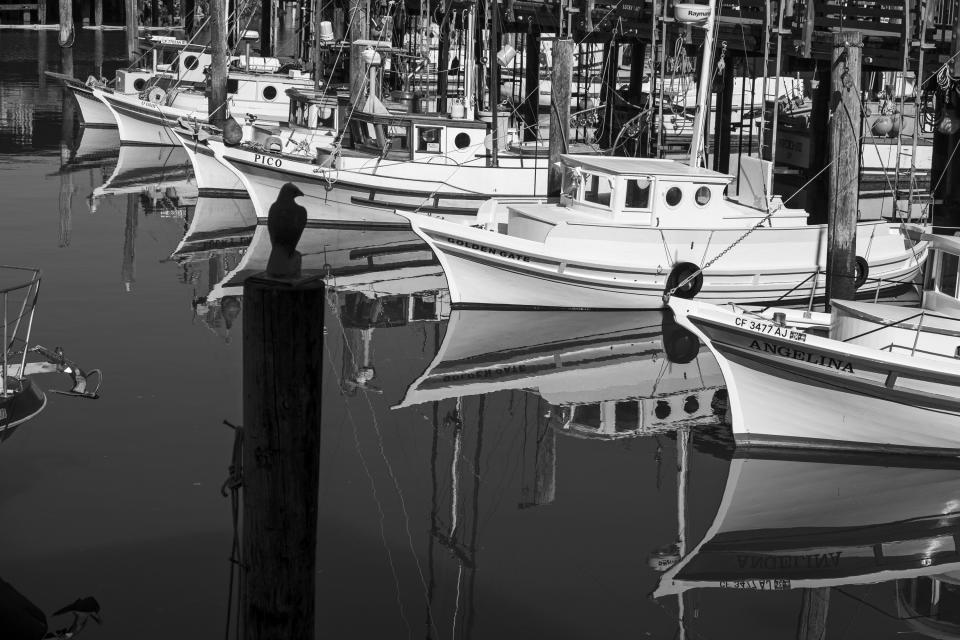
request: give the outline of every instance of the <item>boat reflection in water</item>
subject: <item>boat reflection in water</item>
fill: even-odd
[[[826,454],[773,449],[739,451],[732,460],[720,507],[704,539],[665,571],[653,596],[659,598],[698,588],[759,591],[804,590],[804,610],[817,610],[809,603],[819,598],[825,625],[827,587],[896,581],[900,618],[943,614],[943,625],[958,633],[956,606],[948,613],[947,603],[959,599],[960,560],[957,537],[960,524],[960,461],[933,458],[855,454]]]
[[[90,202],[91,210],[95,211],[100,200],[111,195],[134,194],[139,196],[144,214],[158,213],[163,217],[186,219],[186,208],[195,205],[198,195],[198,190],[186,151],[181,147],[138,146],[121,145],[113,175],[93,191]]]
[[[725,389],[721,372],[711,354],[690,334],[673,323],[671,315],[656,311],[630,312],[562,312],[467,310],[452,311],[446,334],[433,363],[409,388],[398,408],[454,397],[486,394],[501,390],[522,389],[533,391],[551,405],[551,427],[571,435],[608,439],[646,435],[675,429],[680,424],[716,424],[718,412],[725,408]]]

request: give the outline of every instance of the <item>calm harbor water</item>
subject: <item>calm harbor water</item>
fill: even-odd
[[[323,388],[323,412],[316,598],[318,637],[399,638],[811,638],[825,624],[827,638],[956,637],[957,628],[929,617],[932,612],[958,623],[960,467],[941,461],[737,452],[710,407],[724,380],[705,350],[670,359],[662,351],[674,328],[657,313],[558,314],[448,311],[439,268],[421,251],[396,252],[414,236],[395,232],[309,230],[300,247],[310,265],[330,269]],[[46,410],[0,442],[0,577],[48,614],[81,596],[95,596],[102,606],[103,624],[87,626],[83,638],[222,638],[230,605],[230,557],[234,529],[229,499],[220,494],[231,460],[233,433],[223,422],[241,423],[240,275],[264,266],[264,233],[251,229],[248,202],[199,199],[185,156],[175,150],[120,148],[115,132],[64,127],[62,89],[41,75],[62,65],[55,32],[3,32],[0,42],[0,186],[0,264],[40,267],[45,273],[33,340],[105,373],[101,399],[95,401],[51,395]],[[123,61],[123,34],[80,31],[72,54],[75,75],[110,74]],[[398,267],[372,276],[351,250],[373,248],[377,265],[394,259]],[[46,389],[67,387],[65,380],[44,378]]]

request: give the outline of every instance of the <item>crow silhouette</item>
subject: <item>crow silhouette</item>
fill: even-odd
[[[271,206],[268,214],[267,227],[272,246],[272,250],[267,269],[268,274],[275,276],[293,276],[295,271],[299,271],[299,255],[295,250],[306,225],[307,217],[306,209],[295,201],[296,197],[304,195],[294,183],[285,183],[281,189],[277,199]]]

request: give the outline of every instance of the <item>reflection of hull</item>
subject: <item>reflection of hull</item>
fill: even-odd
[[[758,452],[757,457],[737,457],[732,461],[723,498],[716,518],[701,543],[662,577],[655,598],[699,587],[766,590],[821,587],[868,583],[940,573],[960,568],[960,551],[954,538],[960,518],[956,488],[960,479],[960,465],[953,461],[857,455],[787,459]]]
[[[730,392],[733,429],[738,442],[824,448],[920,451],[951,455],[960,452],[960,366],[954,358],[918,354],[941,353],[934,344],[955,348],[957,319],[949,321],[926,332],[889,328],[879,335],[878,330],[914,313],[897,307],[892,308],[890,321],[867,324],[850,336],[863,335],[863,340],[845,342],[781,328],[710,305],[674,299],[670,302],[680,321],[707,342],[720,361]],[[885,345],[864,344],[874,336],[881,336]],[[860,305],[880,309],[885,305]]]
[[[197,190],[190,163],[183,147],[166,148],[122,145],[120,148],[115,171],[103,185],[94,190],[93,196],[97,198],[112,194],[139,193],[151,190],[162,192],[174,190],[180,198],[197,198]]]
[[[120,140],[116,128],[84,128],[81,132],[79,144],[74,157],[79,161],[93,160],[107,158],[116,158],[119,152]]]
[[[244,249],[251,243],[256,225],[256,217],[251,201],[247,198],[216,198],[200,196],[197,200],[188,230],[171,256],[179,261],[202,259],[207,254],[232,249]]]
[[[299,241],[298,250],[302,255],[303,272],[323,274],[329,286],[342,290],[359,290],[373,296],[404,294],[441,288],[446,284],[440,269],[429,249],[407,230],[366,230],[308,227]],[[266,225],[259,224],[242,261],[207,297],[212,300],[225,295],[241,295],[243,281],[251,275],[266,270],[271,247]]]
[[[510,389],[533,389],[549,403],[567,408],[558,427],[577,431],[589,410],[576,411],[578,406],[599,404],[600,422],[616,422],[620,429],[634,435],[670,427],[684,421],[714,420],[711,401],[724,382],[714,359],[684,332],[680,333],[659,311],[639,312],[563,312],[455,310],[451,315],[443,343],[430,367],[411,385],[399,407]]]

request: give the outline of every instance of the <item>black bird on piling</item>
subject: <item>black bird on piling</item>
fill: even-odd
[[[295,277],[299,275],[301,260],[296,248],[307,222],[307,210],[295,201],[296,197],[304,195],[295,184],[287,182],[281,189],[277,199],[271,206],[268,215],[267,226],[272,248],[267,267],[267,274],[274,277]]]

